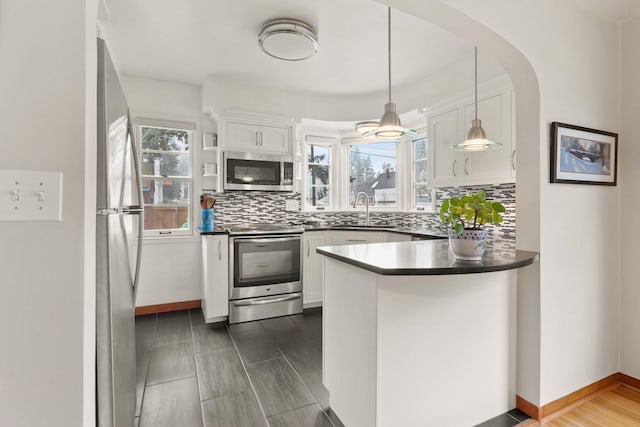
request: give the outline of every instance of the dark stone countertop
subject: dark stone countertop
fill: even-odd
[[[481,273],[514,269],[526,266],[538,261],[539,253],[513,249],[513,242],[507,241],[495,241],[488,243],[484,258],[479,261],[468,261],[456,260],[450,251],[448,240],[424,240],[420,241],[389,243],[379,243],[339,246],[324,246],[317,249],[318,253],[380,275],[439,275]]]
[[[440,239],[447,238],[447,234],[440,230],[415,227],[399,227],[391,225],[380,225],[376,224],[369,226],[358,224],[336,224],[332,225],[313,226],[303,225],[304,231],[326,231],[324,230],[338,231],[342,230],[349,231],[379,231],[390,232],[414,236],[426,239]]]
[[[205,232],[201,231],[199,227],[197,228],[200,235],[213,235],[228,234],[227,230],[219,226],[215,226],[213,231],[207,231]]]

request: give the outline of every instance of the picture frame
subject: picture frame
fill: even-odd
[[[617,186],[617,156],[618,134],[594,129],[557,122],[551,123],[550,183],[588,184]]]

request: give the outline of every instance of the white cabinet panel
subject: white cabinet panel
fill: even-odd
[[[246,123],[228,122],[226,129],[226,139],[225,143],[226,147],[240,151],[260,151],[282,153],[291,153],[291,127],[284,127],[252,124]]]
[[[451,186],[506,183],[515,181],[514,160],[516,144],[512,144],[513,130],[512,91],[509,89],[488,95],[478,101],[478,116],[489,139],[502,143],[501,147],[493,150],[481,152],[463,152],[453,151],[450,147],[464,140],[475,116],[475,104],[469,101],[436,112],[428,118],[428,124],[431,155],[431,184],[435,186]]]
[[[290,128],[264,126],[261,127],[260,150],[264,151],[286,153],[291,153],[289,134],[290,132]]]
[[[357,231],[335,230],[331,232],[331,245],[347,245],[369,243],[380,243],[385,241],[385,232],[381,231]]]
[[[202,295],[202,310],[204,317],[207,322],[219,321],[221,317],[228,316],[228,298],[229,294],[228,273],[228,235],[204,235],[202,239],[203,270]]]
[[[510,130],[505,128],[505,119],[510,121],[510,111],[504,109],[509,100],[504,100],[502,93],[478,101],[478,117],[482,122],[482,126],[489,140],[503,144],[495,150],[465,153],[463,171],[465,184],[503,182],[505,178],[511,178],[511,155]],[[465,105],[464,112],[464,124],[470,127],[475,115],[475,104]]]
[[[429,118],[428,123],[428,131],[430,143],[432,164],[431,171],[431,182],[435,185],[446,185],[458,181],[461,171],[461,167],[459,159],[459,153],[451,149],[452,146],[460,142],[458,113],[458,109],[453,109]]]
[[[316,248],[327,244],[327,232],[323,231],[309,231],[304,233],[303,238],[303,249],[304,253],[303,258],[303,302],[305,305],[310,304],[318,304],[322,303],[323,295],[324,273],[324,257],[316,252]]]

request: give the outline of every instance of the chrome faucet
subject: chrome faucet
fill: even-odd
[[[369,202],[370,200],[368,195],[364,192],[358,192],[355,196],[353,203],[353,206],[355,209],[358,199],[361,195],[364,196],[365,204],[365,225],[369,225]]]

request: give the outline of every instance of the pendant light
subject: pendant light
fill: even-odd
[[[478,86],[477,47],[474,48],[475,58],[475,119],[472,120],[472,126],[469,131],[466,140],[463,142],[452,146],[452,149],[456,151],[485,151],[498,148],[503,145],[501,143],[492,141],[487,138],[486,134],[481,125],[481,120],[479,120],[477,115],[478,105]]]
[[[385,105],[384,114],[378,123],[376,128],[371,129],[363,133],[364,137],[374,136],[380,139],[399,139],[408,137],[417,136],[417,131],[402,127],[400,119],[396,111],[396,104],[391,102],[391,8],[388,6],[388,88],[389,102]],[[358,125],[355,126],[358,130]]]

